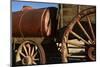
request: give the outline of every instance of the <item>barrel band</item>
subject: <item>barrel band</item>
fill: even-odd
[[[48,9],[44,9],[44,10],[41,16],[41,31],[40,29],[42,37],[44,35],[43,32],[43,25],[42,27],[43,23],[43,19],[47,10]]]
[[[19,23],[19,30],[22,37],[24,38],[24,35],[21,28],[21,22],[23,18],[23,16],[29,11],[24,11],[26,12],[23,12],[20,18]]]

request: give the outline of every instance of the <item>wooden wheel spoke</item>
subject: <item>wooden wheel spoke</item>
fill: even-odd
[[[39,49],[37,48],[39,47],[35,46],[35,50]]]
[[[26,57],[24,53],[20,52],[20,54],[24,57]]]
[[[33,46],[31,54],[32,57],[34,53],[34,46]]]
[[[34,59],[34,61],[39,61],[39,58],[35,58],[37,59]]]
[[[89,43],[80,36],[74,32],[72,31],[69,32],[79,39],[81,39],[84,43],[89,44]]]
[[[78,19],[77,22],[80,27],[84,33],[91,42],[92,44],[92,40],[86,31]]]
[[[94,42],[95,40],[95,36],[92,25],[90,24],[92,23],[88,15],[87,18],[89,25],[93,38]]]
[[[34,60],[33,63],[33,64],[37,64]]]
[[[27,44],[28,50],[28,51],[29,56],[31,52],[31,48],[30,44]]]
[[[36,57],[37,53],[37,52],[32,56],[35,57]]]
[[[28,53],[25,45],[23,45],[24,50],[27,56],[28,56]]]

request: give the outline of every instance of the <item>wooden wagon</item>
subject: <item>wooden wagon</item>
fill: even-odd
[[[82,10],[81,12],[79,9],[79,13],[66,25],[68,26],[62,26],[62,10],[63,10],[61,6],[59,10],[57,8],[53,7],[44,8],[38,9],[33,9],[30,7],[25,7],[23,10],[15,12],[12,13],[12,42],[13,46],[12,48],[13,64],[18,65],[27,65],[38,64],[42,64],[51,63],[46,61],[49,61],[58,63],[60,61],[59,63],[63,62],[65,63],[70,61],[67,59],[70,57],[78,57],[85,58],[92,61],[96,60],[95,54],[96,48],[96,29],[95,31],[96,25],[93,25],[93,22],[96,23],[96,21],[91,22],[90,16],[91,18],[92,16],[95,21],[95,18],[94,18],[96,14],[96,8],[94,7]],[[80,52],[86,56],[72,56],[72,53],[75,53],[75,51],[74,50],[70,51],[72,47],[76,48],[74,49],[85,48],[84,52],[86,53]],[[57,58],[57,56],[61,58],[55,61],[55,58]],[[51,59],[48,57],[52,56],[55,57]],[[79,50],[75,50],[78,51],[79,53]],[[86,19],[85,20],[85,21],[82,20]],[[70,46],[73,45],[75,46]],[[50,60],[47,59],[49,58]],[[50,53],[51,52],[53,53]]]

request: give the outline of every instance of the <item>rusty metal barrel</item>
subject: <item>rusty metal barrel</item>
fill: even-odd
[[[56,16],[57,12],[57,8],[53,7],[47,7],[49,8],[34,9],[22,11],[13,12],[12,15],[12,36],[15,37],[23,37],[21,36],[26,37],[45,37],[54,35],[57,28],[57,21]]]

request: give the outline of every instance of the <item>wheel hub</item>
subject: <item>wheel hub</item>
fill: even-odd
[[[26,56],[28,57],[23,58],[22,62],[23,64],[27,64],[31,65],[32,63],[32,57],[30,56]]]
[[[96,54],[95,49],[95,47],[89,47],[88,50],[88,57],[91,58],[89,59],[94,61],[96,59],[95,52]]]

